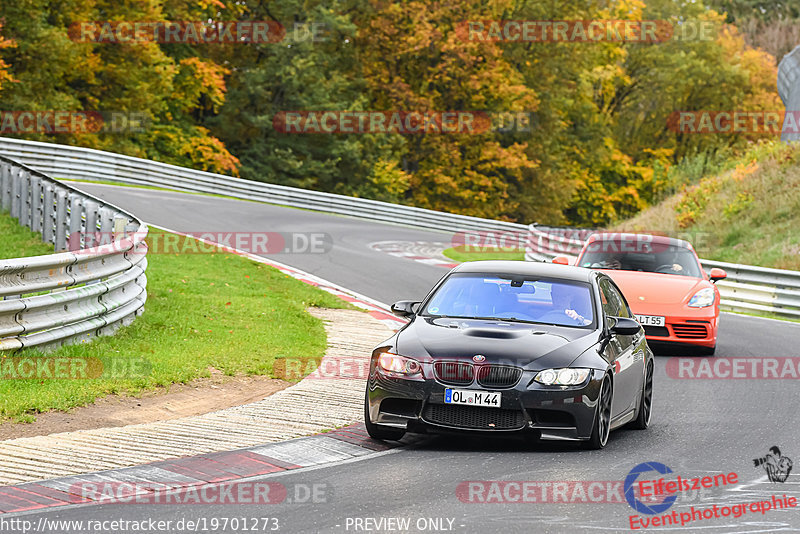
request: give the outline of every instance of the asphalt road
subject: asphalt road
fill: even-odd
[[[738,478],[734,485],[682,493],[669,512],[763,500],[775,494],[800,497],[800,476],[795,471],[784,484],[767,482],[764,469],[755,467],[752,459],[763,456],[776,444],[788,458],[800,459],[799,399],[796,380],[692,380],[667,377],[668,354],[657,357],[652,426],[646,431],[621,430],[613,432],[606,450],[589,452],[572,443],[531,444],[519,441],[438,437],[410,440],[408,446],[350,463],[290,472],[268,477],[289,487],[299,484],[325,484],[325,498],[313,504],[194,506],[181,505],[131,506],[118,504],[67,508],[27,515],[25,519],[104,520],[248,518],[276,517],[283,532],[400,532],[394,523],[380,523],[381,529],[366,530],[368,519],[408,518],[411,532],[614,532],[630,530],[629,517],[635,513],[626,502],[584,502],[579,494],[570,493],[574,502],[540,502],[543,488],[550,488],[549,501],[554,499],[552,483],[570,481],[617,483],[607,495],[619,499],[619,484],[637,463],[662,462],[684,478],[735,472]],[[258,204],[191,195],[82,185],[85,189],[135,213],[148,222],[183,231],[323,231],[332,235],[334,246],[326,255],[277,255],[273,258],[385,302],[422,296],[445,270],[370,250],[367,244],[384,240],[449,241],[449,235]],[[723,314],[717,357],[800,357],[800,325],[734,315]],[[687,523],[685,531],[724,532],[800,531],[800,514],[796,508]],[[508,481],[545,482],[533,496],[538,502],[480,503],[489,493],[458,491],[466,481]],[[243,529],[241,524],[226,532],[265,531]],[[82,532],[86,530],[62,528],[63,532]]]
[[[332,247],[328,253],[282,253],[262,255],[303,270],[385,303],[403,299],[421,298],[445,272],[442,268],[402,259],[370,249],[369,244],[382,241],[426,241],[449,242],[453,234],[442,232],[426,231],[390,224],[381,224],[354,218],[244,201],[181,193],[80,183],[72,185],[130,211],[148,223],[186,233],[199,234],[206,232],[276,232],[301,235],[326,234],[332,239]]]

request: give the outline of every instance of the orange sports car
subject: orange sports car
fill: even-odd
[[[727,276],[724,270],[715,268],[706,273],[690,243],[679,239],[643,234],[611,233],[599,233],[591,236],[585,244],[576,261],[577,266],[600,269],[607,273],[624,293],[636,318],[644,328],[647,340],[652,345],[669,345],[690,346],[700,353],[710,355],[715,352],[720,311],[720,293],[714,282]],[[565,263],[567,258],[561,257],[553,262]]]

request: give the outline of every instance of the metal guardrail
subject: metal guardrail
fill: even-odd
[[[547,261],[556,255],[576,256],[586,239],[594,230],[525,225],[446,213],[418,208],[246,180],[85,148],[0,137],[0,152],[59,178],[85,180],[104,180],[125,184],[153,186],[183,191],[207,193],[344,215],[429,229],[456,232],[524,232],[529,235],[525,258],[530,261]],[[705,268],[721,266],[729,272],[729,278],[719,283],[723,306],[733,311],[766,311],[789,317],[800,318],[800,273],[700,260]]]
[[[378,201],[247,180],[86,148],[0,137],[0,153],[61,179],[94,180],[110,181],[125,184],[152,186],[184,191],[206,193],[343,215],[428,229],[457,232],[468,231],[527,231],[526,225],[447,213]]]
[[[43,241],[53,244],[57,253],[50,255],[0,260],[0,351],[12,351],[24,348],[52,349],[62,345],[89,341],[93,336],[113,334],[120,326],[128,324],[142,312],[146,297],[146,226],[137,218],[112,205],[60,183],[40,172],[0,155],[0,207],[23,225],[42,235]]]
[[[700,259],[703,269],[722,268],[727,272],[727,278],[717,282],[720,292],[722,308],[733,312],[766,312],[789,318],[800,319],[800,271],[774,269]],[[548,261],[559,255],[568,257],[574,263],[585,241],[595,230],[588,230],[546,227],[538,225],[530,225],[525,257],[526,261]]]
[[[528,235],[525,258],[528,261],[548,261],[559,255],[567,256],[572,260],[576,259],[586,239],[597,230],[593,229],[579,229],[567,227],[549,227],[536,224],[531,224],[528,228]]]

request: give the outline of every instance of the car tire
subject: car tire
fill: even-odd
[[[402,429],[378,425],[371,422],[369,412],[369,406],[368,393],[366,393],[364,403],[364,419],[367,432],[371,438],[378,440],[400,440],[405,435],[406,431]]]
[[[585,444],[586,448],[593,450],[599,450],[606,446],[610,431],[611,415],[611,409],[613,397],[613,390],[609,377],[605,376],[601,384],[601,388],[598,397],[597,405],[590,439]]]
[[[643,430],[648,428],[652,414],[653,377],[654,371],[654,364],[651,362],[648,366],[645,375],[645,379],[640,400],[638,417],[630,424],[631,428],[639,430]]]

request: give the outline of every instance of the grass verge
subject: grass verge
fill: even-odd
[[[524,260],[524,252],[517,249],[513,249],[486,247],[479,248],[462,245],[456,247],[448,248],[442,252],[445,256],[458,262],[463,262],[485,260]]]
[[[96,398],[110,394],[136,394],[142,391],[210,375],[210,366],[229,375],[273,375],[273,363],[277,357],[317,360],[323,356],[326,348],[326,336],[322,321],[305,312],[307,307],[346,308],[350,305],[328,293],[296,280],[273,268],[230,253],[206,254],[148,254],[148,295],[145,314],[113,336],[97,338],[89,344],[64,347],[46,356],[86,358],[97,358],[108,368],[128,369],[126,362],[146,362],[147,372],[120,373],[118,378],[71,380],[0,379],[0,420],[32,421],[36,413],[52,410],[66,410],[91,403]],[[9,255],[14,256],[22,252],[43,253],[14,227],[15,221],[6,215],[0,215],[0,228],[4,231],[1,249],[5,254],[12,250],[17,239],[24,245]],[[42,354],[30,351],[16,355],[37,358]],[[6,239],[6,226],[15,237],[10,241]],[[151,228],[151,235],[165,233]]]
[[[707,176],[694,185],[685,186],[682,191],[612,229],[616,231],[662,232],[691,241],[701,258],[714,260],[786,269],[800,270],[800,146],[795,143],[769,143],[758,159],[738,161],[734,168],[721,174]]]
[[[17,220],[6,213],[0,213],[0,259],[7,259],[19,257],[27,257],[41,255],[52,254],[54,250],[52,245],[43,243],[40,235],[18,224]]]

